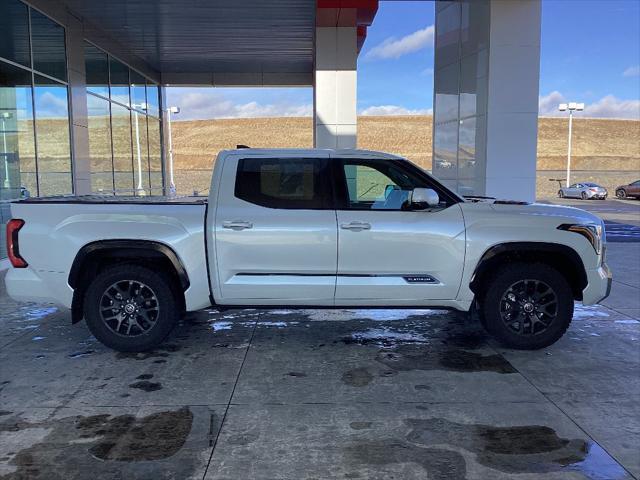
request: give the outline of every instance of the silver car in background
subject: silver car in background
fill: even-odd
[[[573,184],[568,187],[562,187],[558,192],[558,198],[580,198],[584,200],[589,199],[595,199],[606,200],[608,193],[607,189],[594,183],[586,182]]]

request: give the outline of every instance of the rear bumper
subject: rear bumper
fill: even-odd
[[[599,268],[587,271],[587,285],[583,291],[583,304],[590,305],[598,303],[608,297],[610,293],[612,284],[612,272],[604,262],[603,265]]]
[[[27,268],[10,268],[5,277],[5,281],[7,293],[12,299],[22,302],[53,303],[67,308],[71,307],[73,295],[73,289],[68,285],[66,275],[58,272],[52,272],[36,271],[29,267]]]

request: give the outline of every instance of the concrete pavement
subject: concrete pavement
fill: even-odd
[[[189,316],[161,349],[145,354],[122,354],[108,350],[95,341],[83,323],[71,327],[68,313],[51,306],[16,304],[0,293],[0,478],[66,479],[335,479],[608,479],[640,478],[640,323],[638,313],[640,243],[611,243],[608,256],[616,275],[612,295],[602,306],[577,307],[574,321],[566,336],[548,349],[527,353],[501,348],[464,315],[444,311],[374,310],[338,311],[203,311]]]

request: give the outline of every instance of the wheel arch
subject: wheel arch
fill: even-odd
[[[107,266],[116,263],[133,263],[145,266],[155,266],[167,269],[167,273],[174,279],[176,285],[180,288],[182,306],[184,309],[184,291],[188,289],[190,285],[188,274],[178,256],[172,248],[160,242],[147,240],[111,239],[92,242],[83,246],[76,255],[71,267],[67,283],[74,289],[72,304],[72,323],[76,323],[83,319],[83,308],[84,294],[89,280]]]
[[[502,265],[510,262],[519,261],[527,263],[542,263],[547,264],[558,270],[567,280],[572,290],[574,299],[581,300],[583,290],[587,285],[587,276],[585,267],[580,256],[573,248],[561,244],[541,242],[508,242],[495,245],[485,251],[477,265],[471,278],[470,288],[475,295],[481,294],[486,286],[486,281],[493,272]]]

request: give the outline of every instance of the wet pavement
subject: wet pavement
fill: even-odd
[[[5,479],[321,479],[619,479],[640,478],[640,304],[640,243],[611,243],[609,255],[616,277],[611,297],[600,306],[577,306],[573,324],[563,339],[546,349],[529,353],[501,348],[466,315],[438,310],[278,310],[204,311],[189,315],[162,347],[140,355],[112,352],[95,341],[83,323],[71,326],[69,313],[50,306],[13,303],[0,289],[0,478]]]

